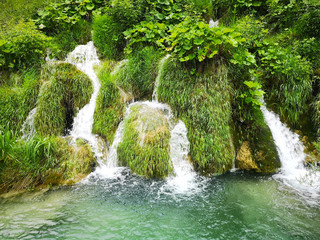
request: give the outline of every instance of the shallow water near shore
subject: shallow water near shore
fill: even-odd
[[[131,174],[129,170],[125,169],[117,178],[103,179],[92,177],[85,182],[72,187],[64,187],[38,195],[25,195],[9,199],[0,199],[0,239],[7,239],[319,239],[320,233],[320,212],[319,199],[308,199],[301,197],[285,185],[274,180],[271,175],[264,176],[239,172],[230,173],[208,179],[200,177],[196,179],[198,185],[197,192],[177,193],[169,188],[166,181],[148,180]]]

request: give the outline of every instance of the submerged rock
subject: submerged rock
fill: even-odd
[[[253,161],[251,147],[250,149],[250,144],[248,141],[244,141],[246,142],[243,142],[240,148],[237,153],[236,160],[236,167],[241,170],[252,170],[259,171],[259,169],[256,163]]]
[[[172,171],[169,155],[169,146],[170,134],[169,123],[164,112],[161,110],[140,102],[131,107],[131,111],[129,115],[125,120],[123,141],[118,148],[118,156],[120,165],[126,166],[130,167],[132,171],[140,175],[143,175],[149,178],[162,178],[168,176]]]

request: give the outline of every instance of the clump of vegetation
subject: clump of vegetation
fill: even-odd
[[[97,100],[96,109],[94,115],[93,133],[98,134],[104,138],[110,143],[114,142],[113,141],[114,135],[119,123],[123,120],[124,105],[126,101],[126,96],[121,96],[121,91],[115,82],[113,81],[114,77],[112,77],[112,71],[116,63],[111,61],[106,61],[99,67],[98,71],[98,75],[101,85],[101,89],[98,96]],[[116,72],[113,74],[117,74]]]
[[[164,113],[157,109],[154,109],[142,104],[138,104],[131,107],[130,115],[125,119],[124,126],[124,136],[122,142],[119,144],[117,152],[118,152],[119,163],[124,166],[128,166],[133,172],[148,178],[163,178],[169,175],[172,171],[169,154],[170,149],[169,145],[170,135],[169,125]]]
[[[44,70],[42,76],[43,82],[37,103],[37,110],[34,118],[35,128],[37,133],[44,136],[51,135],[58,135],[67,134],[72,127],[73,119],[79,109],[89,102],[93,89],[90,79],[73,65],[65,63],[58,64],[48,64]]]
[[[176,60],[174,59],[165,63],[163,73],[159,87],[159,100],[168,103],[172,108],[176,117],[182,119],[186,124],[188,131],[188,138],[190,142],[190,155],[196,170],[203,174],[222,173],[232,168],[233,160],[235,155],[232,140],[230,124],[231,122],[231,106],[230,102],[232,93],[226,73],[226,69],[220,66],[213,74],[213,65],[208,65],[203,75],[192,75],[189,70]]]
[[[1,34],[0,39],[0,70],[15,69],[15,70],[23,68],[23,69],[28,68],[35,66],[40,66],[44,61],[46,54],[46,50],[50,44],[50,38],[45,35],[38,30],[33,22],[25,22],[21,21],[11,29]]]
[[[120,88],[122,88],[126,93],[131,93],[136,100],[146,99],[150,99],[153,91],[155,79],[156,79],[158,71],[159,53],[151,47],[146,47],[141,50],[136,52],[129,56],[128,61],[123,68],[119,69],[118,73],[114,76],[114,80]]]
[[[40,74],[38,70],[33,68],[27,70],[9,74],[9,77],[3,77],[0,89],[0,129],[2,128],[9,127],[15,134],[20,135],[21,126],[27,117],[29,112],[35,107],[39,91],[40,85],[39,78],[40,80]]]
[[[91,151],[90,146],[84,143],[75,148],[71,146],[68,140],[60,137],[45,137],[35,136],[31,139],[25,140],[18,139],[16,135],[7,128],[0,131],[0,193],[12,190],[34,189],[39,186],[45,187],[75,182],[90,173],[95,165],[95,158]]]

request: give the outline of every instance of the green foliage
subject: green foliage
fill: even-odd
[[[170,130],[166,118],[159,113],[154,109],[149,109],[143,110],[144,106],[137,105],[132,107],[131,108],[131,114],[125,119],[124,128],[124,136],[122,141],[119,145],[117,151],[118,153],[119,163],[124,166],[128,166],[133,172],[148,178],[159,178],[161,179],[169,175],[172,171],[172,167],[170,163],[169,150]]]
[[[73,65],[65,63],[54,65],[47,65],[42,76],[44,82],[41,88],[37,104],[37,109],[34,118],[35,128],[37,133],[44,136],[51,135],[58,135],[67,134],[66,130],[71,130],[69,128],[78,109],[80,109],[89,102],[93,89],[90,79],[84,74],[78,70]]]
[[[310,38],[315,37],[319,38],[320,34],[320,7],[316,8],[314,7],[315,8],[307,9],[307,10],[302,16],[299,20],[297,24],[297,33],[302,37],[308,37]]]
[[[16,134],[11,130],[7,127],[3,129],[0,128],[0,163],[2,162],[6,162],[14,157],[11,155],[11,151],[17,139]]]
[[[8,29],[12,27],[20,20],[27,20],[31,18],[37,10],[42,8],[49,4],[49,3],[53,1],[54,0],[4,0],[0,1],[0,29],[3,28],[8,28]]]
[[[95,111],[94,116],[93,133],[98,134],[106,139],[109,143],[113,142],[114,135],[117,128],[120,122],[122,121],[125,101],[122,99],[120,90],[114,81],[111,75],[112,70],[114,66],[114,63],[110,61],[106,61],[99,67],[98,72],[98,76],[101,84],[101,88],[98,97]]]
[[[294,54],[290,49],[283,49],[275,44],[269,46],[267,50],[259,50],[259,54],[261,55],[261,66],[263,70],[263,76],[265,89],[268,89],[267,100],[279,103],[275,107],[277,112],[279,113],[281,117],[288,120],[294,124],[298,123],[299,117],[303,114],[306,109],[309,98],[310,99],[312,90],[311,71],[310,63],[304,59],[299,55]]]
[[[17,140],[15,136],[7,129],[3,131],[0,130],[0,150],[1,154],[0,159],[0,191],[31,189],[39,185],[46,186],[74,183],[75,179],[79,179],[92,171],[95,160],[90,148],[87,144],[82,144],[76,148],[72,147],[66,138],[54,137],[48,137],[44,138],[39,136],[35,136],[27,140]],[[2,162],[4,156],[7,158]],[[71,178],[71,181],[65,181]]]
[[[37,25],[41,29],[48,33],[58,33],[61,28],[63,29],[66,25],[75,24],[82,19],[90,20],[95,11],[101,12],[102,11],[98,8],[102,8],[106,5],[104,0],[64,0],[60,2],[54,2],[52,3],[44,9],[38,11],[34,21]]]
[[[206,68],[204,74],[199,76],[193,75],[180,63],[177,60],[173,59],[165,63],[163,72],[158,91],[160,101],[167,102],[173,110],[175,115],[184,121],[188,130],[188,138],[190,142],[190,155],[196,170],[203,174],[222,173],[232,168],[232,164],[234,157],[234,151],[232,143],[230,124],[231,118],[231,107],[230,100],[231,90],[225,69],[221,66],[215,71],[210,70],[211,64]]]
[[[46,55],[46,49],[49,45],[50,38],[49,38],[39,31],[37,30],[35,25],[31,22],[25,22],[21,21],[11,29],[1,35],[0,40],[0,69],[5,69],[12,68],[10,69],[26,68],[34,66],[38,66],[42,64]]]
[[[178,56],[181,62],[189,61],[195,59],[196,59],[200,62],[206,59],[214,58],[216,55],[220,56],[232,48],[238,47],[239,43],[243,42],[244,40],[240,35],[240,34],[234,30],[236,29],[219,26],[214,28],[210,28],[209,25],[204,22],[200,21],[195,23],[194,19],[189,18],[177,25],[170,31],[170,35],[168,38],[168,42],[171,42],[170,46],[167,50],[171,51]]]
[[[261,91],[262,86],[259,82],[252,80],[254,81],[245,81],[244,84],[249,88],[243,93],[242,93],[240,97],[242,98],[245,103],[246,104],[250,104],[253,111],[257,110],[261,109],[259,108],[264,104],[260,101],[263,96],[265,92],[262,89]]]
[[[125,46],[125,41],[124,37],[122,33],[125,29],[123,25],[115,20],[113,16],[105,15],[101,15],[103,16],[98,16],[94,18],[93,25],[93,39],[94,43],[98,50],[102,55],[108,59],[121,59],[123,50]]]
[[[168,36],[170,30],[177,24],[184,20],[188,16],[196,16],[199,14],[197,12],[193,11],[192,6],[188,4],[182,0],[172,0],[167,1],[155,0],[148,0],[148,11],[144,20],[139,23],[134,25],[131,29],[127,29],[124,34],[128,40],[129,38],[129,43],[126,48],[126,53],[131,53],[133,49],[138,47],[139,49],[143,46],[147,45],[161,48],[165,47],[164,42],[164,38]]]
[[[150,99],[153,91],[154,85],[158,70],[157,63],[158,65],[159,56],[158,52],[151,47],[145,47],[143,50],[137,51],[129,57],[128,62],[123,68],[119,69],[119,71],[114,77],[114,82],[127,93],[131,93],[136,100],[145,99]]]

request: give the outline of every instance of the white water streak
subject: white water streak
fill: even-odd
[[[188,156],[190,147],[190,144],[187,135],[187,129],[183,121],[179,120],[171,132],[170,145],[170,156],[172,163],[175,175],[167,179],[168,187],[172,189],[177,193],[183,193],[192,192],[197,189],[196,178],[196,174],[192,166],[188,160]]]
[[[264,106],[261,107],[265,120],[269,127],[272,133],[273,138],[277,148],[281,163],[281,168],[280,173],[274,175],[274,178],[280,180],[288,186],[296,190],[303,195],[307,195],[313,197],[320,197],[320,172],[310,170],[304,167],[304,163],[306,156],[304,152],[304,147],[302,143],[299,139],[299,135],[290,131],[290,130],[286,125],[281,122],[279,117],[274,112],[270,111]]]
[[[31,137],[35,135],[34,120],[34,116],[36,113],[36,107],[29,112],[29,113],[24,123],[23,124],[21,129],[22,135],[21,139],[27,140],[31,138]]]
[[[210,19],[209,23],[209,27],[212,28],[217,27],[219,24],[219,20],[213,21],[213,19]]]

